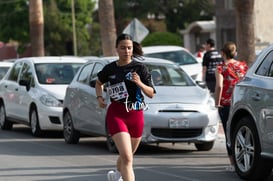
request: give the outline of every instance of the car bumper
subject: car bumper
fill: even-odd
[[[188,111],[182,112],[162,112],[154,111],[156,112],[150,111],[149,113],[145,113],[145,123],[143,135],[142,142],[149,143],[172,142],[172,143],[177,142],[189,142],[193,143],[204,142],[210,142],[215,140],[218,136],[219,124],[220,120],[217,109],[213,110],[207,110],[203,112],[186,112]],[[170,119],[179,120],[186,120],[186,123],[179,124],[174,126],[170,124]]]
[[[62,114],[63,108],[61,107],[50,107],[40,106],[42,107],[38,108],[38,112],[40,127],[43,130],[61,130],[63,129]]]

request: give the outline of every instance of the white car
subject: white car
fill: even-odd
[[[153,99],[145,97],[145,101],[149,107],[144,111],[145,123],[142,139],[142,143],[162,143],[166,142],[175,143],[181,142],[194,143],[197,149],[201,151],[207,151],[213,148],[214,143],[217,137],[219,122],[218,110],[214,106],[214,100],[211,96],[208,90],[201,87],[195,82],[177,65],[172,62],[156,58],[149,58],[145,57],[144,60],[139,60],[147,66],[151,74],[155,87],[157,93]],[[103,109],[99,107],[96,99],[95,82],[97,78],[97,74],[107,63],[119,59],[116,57],[102,57],[99,59],[94,59],[83,65],[67,88],[64,103],[63,112],[64,136],[65,142],[72,144],[78,143],[82,134],[94,136],[103,136],[107,137],[107,146],[110,151],[116,151],[115,147],[111,139],[107,133],[105,118],[107,109]],[[109,101],[109,96],[107,99],[106,91],[103,96]]]
[[[30,126],[33,136],[40,136],[44,130],[62,130],[63,125],[62,122],[62,106],[66,88],[73,78],[82,64],[88,61],[83,59],[74,57],[29,57],[16,60],[5,76],[0,82],[0,127],[7,130],[12,129],[13,123],[22,123]]]
[[[196,57],[190,52],[186,49],[182,47],[178,46],[164,45],[165,46],[160,45],[162,46],[151,46],[143,47],[143,51],[145,56],[159,58],[169,60],[177,64],[189,75],[195,80],[197,81],[201,81],[202,79],[202,66],[200,61],[198,61]]]

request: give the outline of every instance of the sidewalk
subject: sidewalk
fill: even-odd
[[[218,137],[223,138],[225,138],[224,130],[222,124],[222,123],[219,124]]]
[[[224,130],[221,122],[219,125],[219,134],[223,134],[224,136]]]

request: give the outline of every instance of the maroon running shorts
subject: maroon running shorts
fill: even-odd
[[[128,113],[126,110],[125,104],[116,102],[112,102],[109,107],[107,113],[106,119],[108,127],[109,134],[112,136],[117,133],[122,132],[128,132],[132,138],[138,138],[142,136],[143,129],[144,125],[144,119],[143,110],[130,110]]]

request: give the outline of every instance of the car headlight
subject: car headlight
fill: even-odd
[[[215,106],[215,101],[213,97],[209,97],[207,104],[208,104],[210,109],[217,109]]]
[[[40,100],[42,103],[43,104],[46,106],[53,107],[62,107],[62,105],[60,101],[54,97],[49,95],[44,95],[40,97]]]

